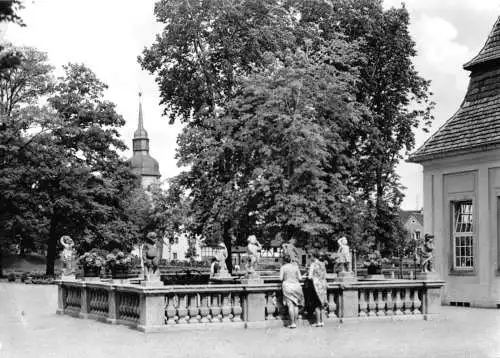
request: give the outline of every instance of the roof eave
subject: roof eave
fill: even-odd
[[[472,147],[464,148],[436,153],[425,154],[421,154],[415,153],[408,158],[405,162],[412,163],[421,164],[428,161],[448,158],[462,155],[475,153],[483,151],[487,151],[496,149],[500,148],[500,142],[495,142],[493,143],[484,144]]]

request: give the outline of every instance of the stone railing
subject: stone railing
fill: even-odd
[[[287,311],[283,304],[281,285],[276,283],[269,283],[254,285],[233,284],[227,285],[203,285],[150,287],[130,284],[117,284],[102,282],[64,281],[58,283],[58,313],[84,318],[94,319],[114,324],[128,325],[143,331],[153,331],[203,328],[208,326],[227,325],[238,327],[259,326],[281,326],[288,321]],[[387,280],[370,282],[356,281],[346,283],[328,282],[328,305],[325,316],[327,320],[340,322],[357,319],[406,319],[410,318],[427,319],[439,314],[442,281],[424,281]],[[300,317],[305,321],[309,317]]]

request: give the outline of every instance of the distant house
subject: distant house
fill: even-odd
[[[423,210],[402,210],[400,214],[401,221],[406,229],[410,235],[412,239],[416,240],[420,240],[423,236],[424,221],[423,218]]]
[[[443,300],[445,304],[487,307],[500,307],[500,17],[496,22],[484,46],[477,56],[464,65],[464,69],[470,72],[470,81],[464,100],[456,113],[420,148],[410,156],[410,161],[422,164],[424,171],[424,231],[435,235],[435,253],[437,270],[446,283],[444,290]]]

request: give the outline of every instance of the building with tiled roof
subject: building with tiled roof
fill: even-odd
[[[466,95],[458,111],[416,151],[411,155],[409,161],[423,165],[424,177],[424,232],[434,234],[435,238],[435,248],[434,253],[436,270],[446,282],[443,298],[444,304],[487,307],[500,307],[500,17],[496,22],[486,42],[478,55],[464,65],[464,69],[470,72],[470,80]]]
[[[423,218],[423,212],[420,210],[401,210],[400,215],[400,219],[404,227],[412,238],[416,240],[420,240],[422,236],[424,223]]]

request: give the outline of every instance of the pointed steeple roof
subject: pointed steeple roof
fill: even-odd
[[[134,133],[134,138],[147,138],[148,136],[147,132],[144,128],[143,120],[142,107],[142,102],[141,97],[142,99],[142,94],[143,93],[139,92],[139,106],[138,123],[138,127],[136,131]]]
[[[133,144],[133,157],[129,160],[134,171],[135,172],[143,177],[152,177],[159,178],[161,175],[159,171],[159,164],[149,153],[149,140],[147,132],[144,127],[144,123],[142,109],[142,100],[141,102],[142,93],[139,93],[139,102],[138,127],[134,133]]]
[[[456,113],[414,153],[410,156],[409,161],[419,163],[429,160],[488,150],[500,147],[500,16],[496,22],[483,48],[478,55],[464,65],[465,70],[471,71],[469,85],[464,100]]]

